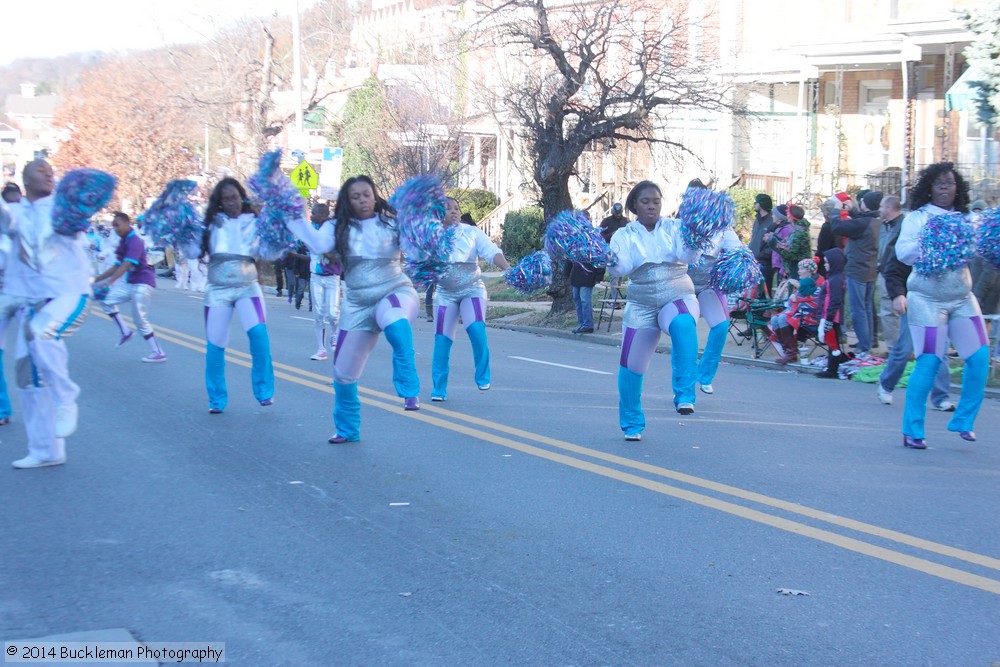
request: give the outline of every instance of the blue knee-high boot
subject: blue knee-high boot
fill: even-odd
[[[431,397],[443,400],[446,398],[449,373],[450,368],[449,365],[450,354],[453,343],[451,339],[442,334],[436,334],[432,362],[432,371],[433,387]]]
[[[274,377],[269,340],[268,332],[265,324],[261,323],[251,328],[247,331],[252,359],[251,376],[254,396],[259,402],[271,399],[274,394]]]
[[[619,414],[620,426],[625,435],[639,435],[644,429],[646,424],[641,405],[641,399],[643,380],[644,376],[634,372],[620,365],[618,375],[619,407]]]
[[[475,383],[481,389],[488,389],[491,383],[490,356],[486,331],[485,323],[478,321],[468,326],[466,330],[471,343],[475,367]]]
[[[696,323],[693,317],[689,314],[679,314],[673,319],[668,328],[668,332],[671,337],[671,350],[672,380],[675,407],[682,403],[696,404],[696,397],[694,388],[697,374],[697,365],[698,345]]]
[[[214,345],[210,342],[206,342],[206,370],[205,374],[207,391],[211,409],[225,410],[228,400],[228,395],[225,374],[225,348]]]
[[[914,369],[908,381],[903,418],[902,430],[903,434],[918,439],[925,439],[925,429],[926,403],[942,360],[936,355],[924,352],[917,357]]]
[[[973,431],[974,423],[983,400],[989,372],[989,346],[983,346],[965,360],[960,398],[954,414],[947,427],[949,431],[959,432],[966,431]]]
[[[361,420],[360,413],[361,404],[358,395],[358,383],[342,383],[334,381],[335,397],[333,417],[337,435],[342,437],[349,441],[357,441],[360,437],[360,424]]]
[[[11,415],[12,410],[3,368],[3,356],[4,350],[0,348],[0,419],[8,419]]]
[[[698,366],[698,380],[700,384],[705,385],[712,384],[718,368],[728,333],[729,321],[724,321],[710,328],[705,348]]]
[[[420,390],[419,378],[416,371],[412,329],[408,320],[400,319],[385,328],[384,333],[393,350],[393,383],[398,395],[402,398],[410,398],[419,396]]]

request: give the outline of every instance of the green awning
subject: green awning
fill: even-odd
[[[945,97],[946,105],[946,110],[974,111],[978,109],[979,89],[970,84],[983,78],[983,72],[973,64],[960,76],[946,93]]]

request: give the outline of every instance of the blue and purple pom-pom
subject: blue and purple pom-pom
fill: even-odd
[[[420,175],[409,179],[395,191],[388,201],[395,210],[397,222],[401,235],[408,245],[419,250],[436,263],[448,261],[454,242],[454,234],[448,234],[444,222],[446,196],[441,182],[434,175]]]
[[[700,188],[688,188],[684,194],[678,213],[682,223],[682,237],[685,245],[690,248],[704,251],[710,248],[714,237],[723,231],[733,223],[735,206],[732,200],[727,193]]]
[[[157,246],[174,247],[178,245],[177,241],[178,235],[201,238],[204,228],[203,221],[189,199],[189,195],[198,187],[194,181],[181,179],[170,181],[163,192],[143,214],[144,226],[146,232]]]
[[[427,260],[416,260],[404,259],[403,269],[407,276],[409,276],[415,287],[420,288],[426,287],[437,282],[441,275],[450,268],[450,262],[431,259]]]
[[[93,297],[95,300],[102,301],[106,299],[110,291],[110,286],[104,282],[93,287]]]
[[[726,294],[738,294],[753,286],[760,284],[764,279],[761,269],[752,252],[744,246],[723,253],[711,269],[709,283],[712,288],[717,289]]]
[[[982,211],[980,215],[976,241],[976,248],[978,253],[995,267],[1000,270],[1000,207]]]
[[[958,212],[951,212],[930,218],[921,229],[919,239],[920,255],[913,269],[919,274],[925,276],[934,276],[959,268],[967,263],[975,255],[975,230],[965,215]]]
[[[110,200],[115,188],[117,179],[108,173],[93,169],[78,169],[69,172],[60,182],[56,190],[53,207],[52,218],[53,229],[56,233],[67,236],[86,231],[90,224],[90,218],[104,207]]]
[[[542,250],[523,257],[519,262],[503,273],[504,281],[522,294],[528,295],[550,287],[552,279],[552,261],[550,256],[546,251]]]
[[[261,158],[258,171],[246,181],[249,188],[261,202],[262,206],[257,219],[257,232],[259,240],[258,254],[265,260],[278,259],[295,245],[295,238],[285,225],[286,221],[292,219],[300,219],[305,217],[305,203],[299,192],[280,169],[281,149],[265,153]]]
[[[577,264],[592,264],[597,267],[613,266],[617,263],[617,259],[607,243],[582,211],[574,210],[565,210],[553,217],[545,228],[545,248],[551,257],[564,257]]]

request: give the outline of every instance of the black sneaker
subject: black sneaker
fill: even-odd
[[[594,329],[592,327],[588,328],[582,328],[577,332],[581,334],[594,333]]]

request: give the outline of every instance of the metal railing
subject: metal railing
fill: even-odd
[[[503,201],[495,208],[478,221],[478,226],[485,232],[488,237],[496,243],[500,243],[503,232],[503,224],[507,213],[514,208],[516,196],[512,195]]]

